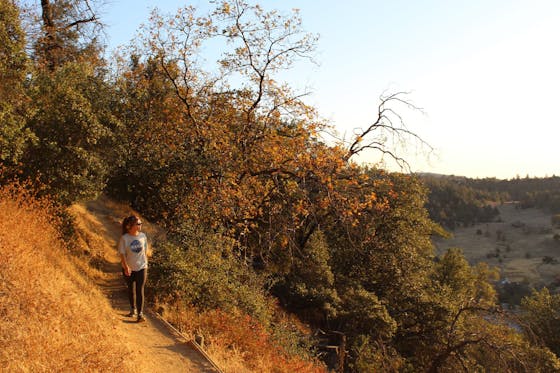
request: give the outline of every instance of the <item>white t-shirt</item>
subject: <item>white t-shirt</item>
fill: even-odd
[[[146,235],[142,232],[140,232],[136,235],[125,234],[121,236],[118,246],[118,252],[125,255],[126,262],[132,271],[138,271],[147,268],[147,254],[148,244]]]

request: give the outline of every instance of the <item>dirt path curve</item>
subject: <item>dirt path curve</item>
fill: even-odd
[[[139,324],[135,319],[126,316],[129,310],[125,284],[122,278],[119,259],[116,253],[116,242],[120,236],[119,217],[115,216],[115,210],[109,206],[111,202],[103,199],[86,204],[72,206],[72,213],[76,217],[79,233],[87,244],[95,258],[96,265],[102,273],[96,281],[103,292],[110,299],[118,324],[114,327],[127,337],[125,343],[135,353],[140,355],[139,359],[142,363],[136,371],[153,373],[162,372],[168,373],[177,372],[216,372],[212,365],[197,352],[182,336],[174,334],[162,321],[150,314],[148,306],[147,321]]]

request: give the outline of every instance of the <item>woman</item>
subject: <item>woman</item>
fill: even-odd
[[[140,322],[146,321],[143,314],[144,298],[144,287],[147,277],[147,258],[148,244],[146,235],[141,230],[142,222],[137,216],[133,215],[124,219],[122,223],[122,234],[118,246],[118,251],[120,255],[123,272],[127,285],[131,312],[127,315],[131,317],[137,316],[137,321]]]

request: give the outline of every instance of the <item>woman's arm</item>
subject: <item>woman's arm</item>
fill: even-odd
[[[126,261],[126,257],[124,254],[120,254],[121,260],[121,264],[126,276],[130,276],[131,272],[130,268],[128,265]]]
[[[125,241],[123,236],[122,235],[117,246],[117,251],[119,254],[121,262],[121,265],[124,271],[126,276],[130,276],[131,273],[130,268],[127,263],[126,260],[125,251],[126,253],[125,245]]]

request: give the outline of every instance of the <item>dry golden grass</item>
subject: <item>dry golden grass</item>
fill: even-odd
[[[0,371],[15,372],[88,372],[137,371],[149,366],[161,368],[162,360],[154,353],[149,362],[144,355],[137,353],[121,341],[128,340],[115,317],[115,311],[96,284],[110,282],[111,278],[103,266],[112,264],[109,256],[114,255],[114,247],[119,236],[118,222],[132,212],[128,207],[105,198],[83,205],[72,205],[70,214],[81,217],[75,221],[76,233],[71,253],[59,237],[59,227],[47,202],[34,199],[20,187],[11,185],[0,188],[0,207],[2,222],[0,226],[0,347]],[[262,327],[248,319],[219,312],[198,314],[191,310],[182,310],[172,322],[183,325],[190,336],[201,330],[207,339],[207,351],[225,372],[325,372],[321,365],[288,355],[275,345]],[[147,224],[150,236],[159,236],[157,227]],[[174,312],[165,312],[170,317]],[[133,347],[143,344],[139,341]]]
[[[133,214],[139,215],[124,203],[119,203],[102,196],[96,200],[72,205],[69,210],[72,216],[76,243],[72,249],[75,265],[84,273],[94,280],[106,296],[110,298],[116,320],[116,327],[127,337],[122,343],[134,350],[134,358],[138,360],[135,366],[135,371],[151,373],[186,372],[193,372],[206,371],[202,368],[210,365],[194,350],[185,345],[184,340],[177,338],[162,324],[148,317],[148,322],[138,325],[125,316],[129,309],[124,284],[120,270],[120,260],[116,251],[116,245],[121,233],[120,224],[124,217]],[[157,227],[146,221],[143,230],[148,232],[149,239],[156,234]],[[148,303],[146,308],[150,309],[152,305]]]
[[[289,354],[275,342],[267,330],[255,320],[246,315],[240,314],[236,315],[218,310],[211,310],[200,313],[193,309],[178,305],[170,306],[162,306],[166,319],[173,324],[178,326],[181,331],[194,339],[196,334],[204,335],[204,341],[207,352],[222,370],[226,373],[250,373],[254,372],[269,373],[297,372],[302,373],[323,373],[327,371],[323,364],[317,361],[310,361]],[[294,320],[289,319],[289,324],[298,323]]]
[[[206,339],[205,350],[225,373],[276,372],[325,372],[323,366],[317,362],[306,361],[296,356],[290,356],[274,343],[261,326],[253,322],[248,322],[246,317],[230,315],[217,311],[209,311],[201,314],[191,308],[187,309],[165,304],[160,304],[155,307],[165,310],[163,316],[170,322],[180,328],[187,338],[194,339],[195,335],[201,333]],[[76,217],[75,226],[79,240],[88,246],[86,261],[88,256],[109,258],[120,235],[117,227],[123,218],[131,214],[139,215],[127,205],[102,196],[95,201],[90,201],[86,205],[76,204],[71,207],[71,213]],[[146,224],[142,227],[149,239],[164,240],[164,233],[155,225],[143,219]],[[91,269],[83,268],[89,275],[97,279],[102,275]],[[297,324],[297,320],[289,319],[289,325]]]
[[[133,361],[128,350],[119,343],[124,338],[115,330],[111,308],[107,300],[95,286],[77,270],[58,236],[58,230],[46,203],[37,201],[17,186],[5,186],[0,191],[0,209],[1,213],[0,236],[0,346],[0,371],[13,372],[133,371]]]

